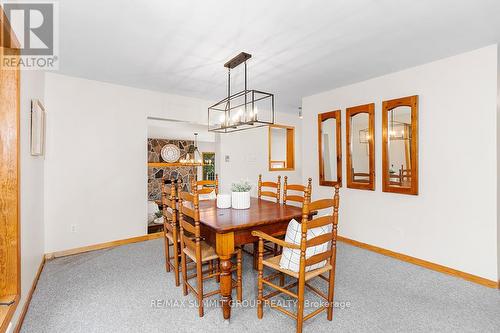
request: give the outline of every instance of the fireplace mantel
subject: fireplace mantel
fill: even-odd
[[[148,167],[162,168],[163,167],[195,167],[202,166],[202,164],[200,163],[182,163],[178,162],[174,163],[156,162],[148,162]]]

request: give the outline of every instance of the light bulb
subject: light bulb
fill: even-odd
[[[224,114],[220,116],[219,120],[221,124],[224,124],[226,119],[226,118],[225,114]]]

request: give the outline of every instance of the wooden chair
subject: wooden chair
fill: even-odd
[[[283,196],[283,204],[288,204],[286,203],[292,201],[290,202],[298,203],[302,205],[305,199],[305,195],[306,191],[307,188],[311,188],[312,178],[308,178],[308,185],[306,186],[298,184],[288,184],[288,177],[286,176],[284,177]],[[288,194],[288,191],[291,191],[300,192],[300,196],[299,194]]]
[[[164,231],[165,255],[166,271],[169,272],[173,269],[175,278],[175,285],[180,286],[179,274],[180,248],[179,243],[180,239],[179,234],[179,229],[177,221],[177,209],[176,205],[177,199],[177,181],[172,179],[169,191],[167,190],[166,181],[164,178],[162,184],[162,209],[164,220]],[[170,256],[170,248],[171,244],[173,248],[173,252]]]
[[[339,201],[339,187],[337,184],[333,199],[324,199],[310,202],[310,194],[308,189],[303,203],[301,229],[301,241],[300,245],[288,243],[268,235],[260,231],[253,231],[251,235],[259,237],[258,291],[257,314],[260,320],[263,316],[263,307],[264,303],[295,319],[297,323],[296,333],[302,332],[303,322],[326,310],[327,314],[327,319],[331,321],[333,317],[333,310],[336,252],[336,245]],[[264,247],[264,239],[284,247],[300,250],[300,264],[299,273],[279,267],[281,256],[263,259]],[[327,301],[326,304],[304,316],[304,293],[306,287]],[[297,300],[297,313],[295,314],[269,301],[273,297],[283,292]],[[307,230],[313,228],[329,225],[333,225],[331,233],[324,234],[307,240]],[[306,248],[322,244],[330,241],[331,247],[325,252],[316,254],[306,259]],[[270,282],[280,274],[285,274],[297,280],[291,284],[279,286]],[[309,283],[310,280],[318,277],[328,282],[328,291],[327,295]],[[333,214],[310,219],[309,218],[313,212],[333,207]],[[325,266],[306,272],[306,267],[324,261],[329,261]],[[263,266],[265,266],[279,272],[263,277]],[[263,296],[263,288],[264,284],[276,290]],[[290,291],[297,285],[297,293]],[[328,273],[328,279],[321,274]]]
[[[203,281],[214,277],[219,282],[220,275],[219,264],[218,266],[219,259],[214,248],[204,241],[201,236],[200,224],[199,201],[197,186],[192,185],[193,193],[185,192],[180,192],[179,199],[181,246],[181,260],[183,283],[183,294],[187,295],[190,289],[196,296],[198,301],[199,317],[204,316],[203,299],[220,293],[220,288],[204,294]],[[235,252],[237,261],[236,266],[231,270],[237,272],[237,281],[233,281],[233,285],[237,290],[237,300],[242,302],[242,256],[241,249],[237,248]],[[196,266],[196,273],[189,275],[187,273],[187,262],[188,258],[195,262]],[[189,279],[197,279],[196,288],[189,283]],[[203,264],[208,264],[208,270],[203,270]],[[214,260],[216,263],[214,271]]]
[[[370,181],[370,174],[368,173],[359,172],[355,173],[353,168],[351,168],[352,182],[361,183],[369,183]]]
[[[401,165],[400,174],[402,186],[403,185],[411,184],[411,178],[412,176],[411,169],[404,169],[403,165]]]
[[[277,182],[263,182],[261,173],[258,177],[258,198],[262,200],[262,197],[274,199],[278,203],[280,202],[281,180],[281,176],[278,176]],[[245,250],[245,252],[253,256],[253,268],[257,270],[258,264],[258,242],[253,242],[253,251],[249,251]],[[270,245],[269,244],[265,244],[266,255],[273,255],[277,254],[278,248]],[[263,190],[263,188],[276,189],[274,190]]]
[[[205,180],[197,181],[196,183],[198,194],[208,194],[215,190],[215,193],[218,194],[219,186],[218,177],[217,173],[215,176],[215,180]]]
[[[280,201],[281,180],[281,176],[278,176],[278,178],[277,182],[263,182],[262,180],[262,176],[263,175],[259,174],[258,181],[258,198],[260,199],[263,197],[271,198],[275,200],[278,204]],[[264,190],[263,192],[262,188],[268,188],[275,189],[275,191],[271,190]]]

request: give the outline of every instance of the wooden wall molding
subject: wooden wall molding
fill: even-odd
[[[19,333],[23,322],[29,307],[34,291],[35,290],[42,271],[45,263],[45,256],[42,256],[42,259],[40,265],[36,274],[30,290],[25,301],[23,308],[16,325],[14,331],[14,333]]]
[[[165,234],[161,232],[154,233],[130,238],[126,239],[112,241],[98,244],[81,247],[77,248],[54,252],[45,254],[45,259],[50,260],[56,258],[72,255],[114,247],[127,244],[145,241],[160,238]]]
[[[420,266],[425,268],[456,277],[478,284],[491,288],[500,288],[499,282],[491,280],[468,273],[464,272],[438,264],[399,253],[354,240],[341,236],[337,236],[337,239],[342,242],[361,248],[387,256],[403,261]]]
[[[20,83],[20,72],[19,67],[13,68],[5,68],[1,66],[4,56],[19,58],[19,44],[2,8],[0,5],[0,189],[0,242],[1,246],[0,267],[0,297],[5,303],[13,301],[13,304],[0,306],[0,332],[6,331],[18,305],[21,290],[20,247],[19,203],[20,199],[19,186],[19,147]]]

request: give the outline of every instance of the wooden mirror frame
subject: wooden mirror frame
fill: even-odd
[[[341,111],[339,110],[332,111],[318,114],[318,151],[319,173],[319,182],[321,186],[334,186],[338,184],[341,188],[342,184],[342,155],[341,132]],[[333,181],[325,180],[324,170],[324,166],[322,152],[322,137],[321,126],[323,121],[329,119],[336,119],[336,140],[337,162],[337,181]]]
[[[295,169],[294,153],[295,151],[295,128],[292,126],[274,124],[269,126],[268,139],[268,165],[269,171],[291,171]],[[272,128],[278,128],[286,130],[286,156],[285,167],[281,168],[273,168],[272,165],[275,162],[282,162],[280,161],[272,161]]]
[[[384,192],[398,193],[412,195],[418,195],[418,95],[383,101],[382,114],[382,128],[383,132],[382,159],[383,191]],[[411,129],[412,133],[410,146],[411,166],[411,170],[412,174],[410,187],[402,187],[390,185],[389,166],[388,137],[388,112],[393,109],[400,106],[407,106],[411,108]]]
[[[374,125],[375,127],[374,114],[375,104],[371,103],[354,107],[346,108],[346,147],[347,153],[346,157],[347,179],[347,187],[350,188],[366,190],[375,190],[375,150]],[[352,167],[351,136],[351,118],[356,115],[363,113],[368,114],[368,130],[369,140],[368,144],[369,156],[369,183],[354,182],[353,179]]]

